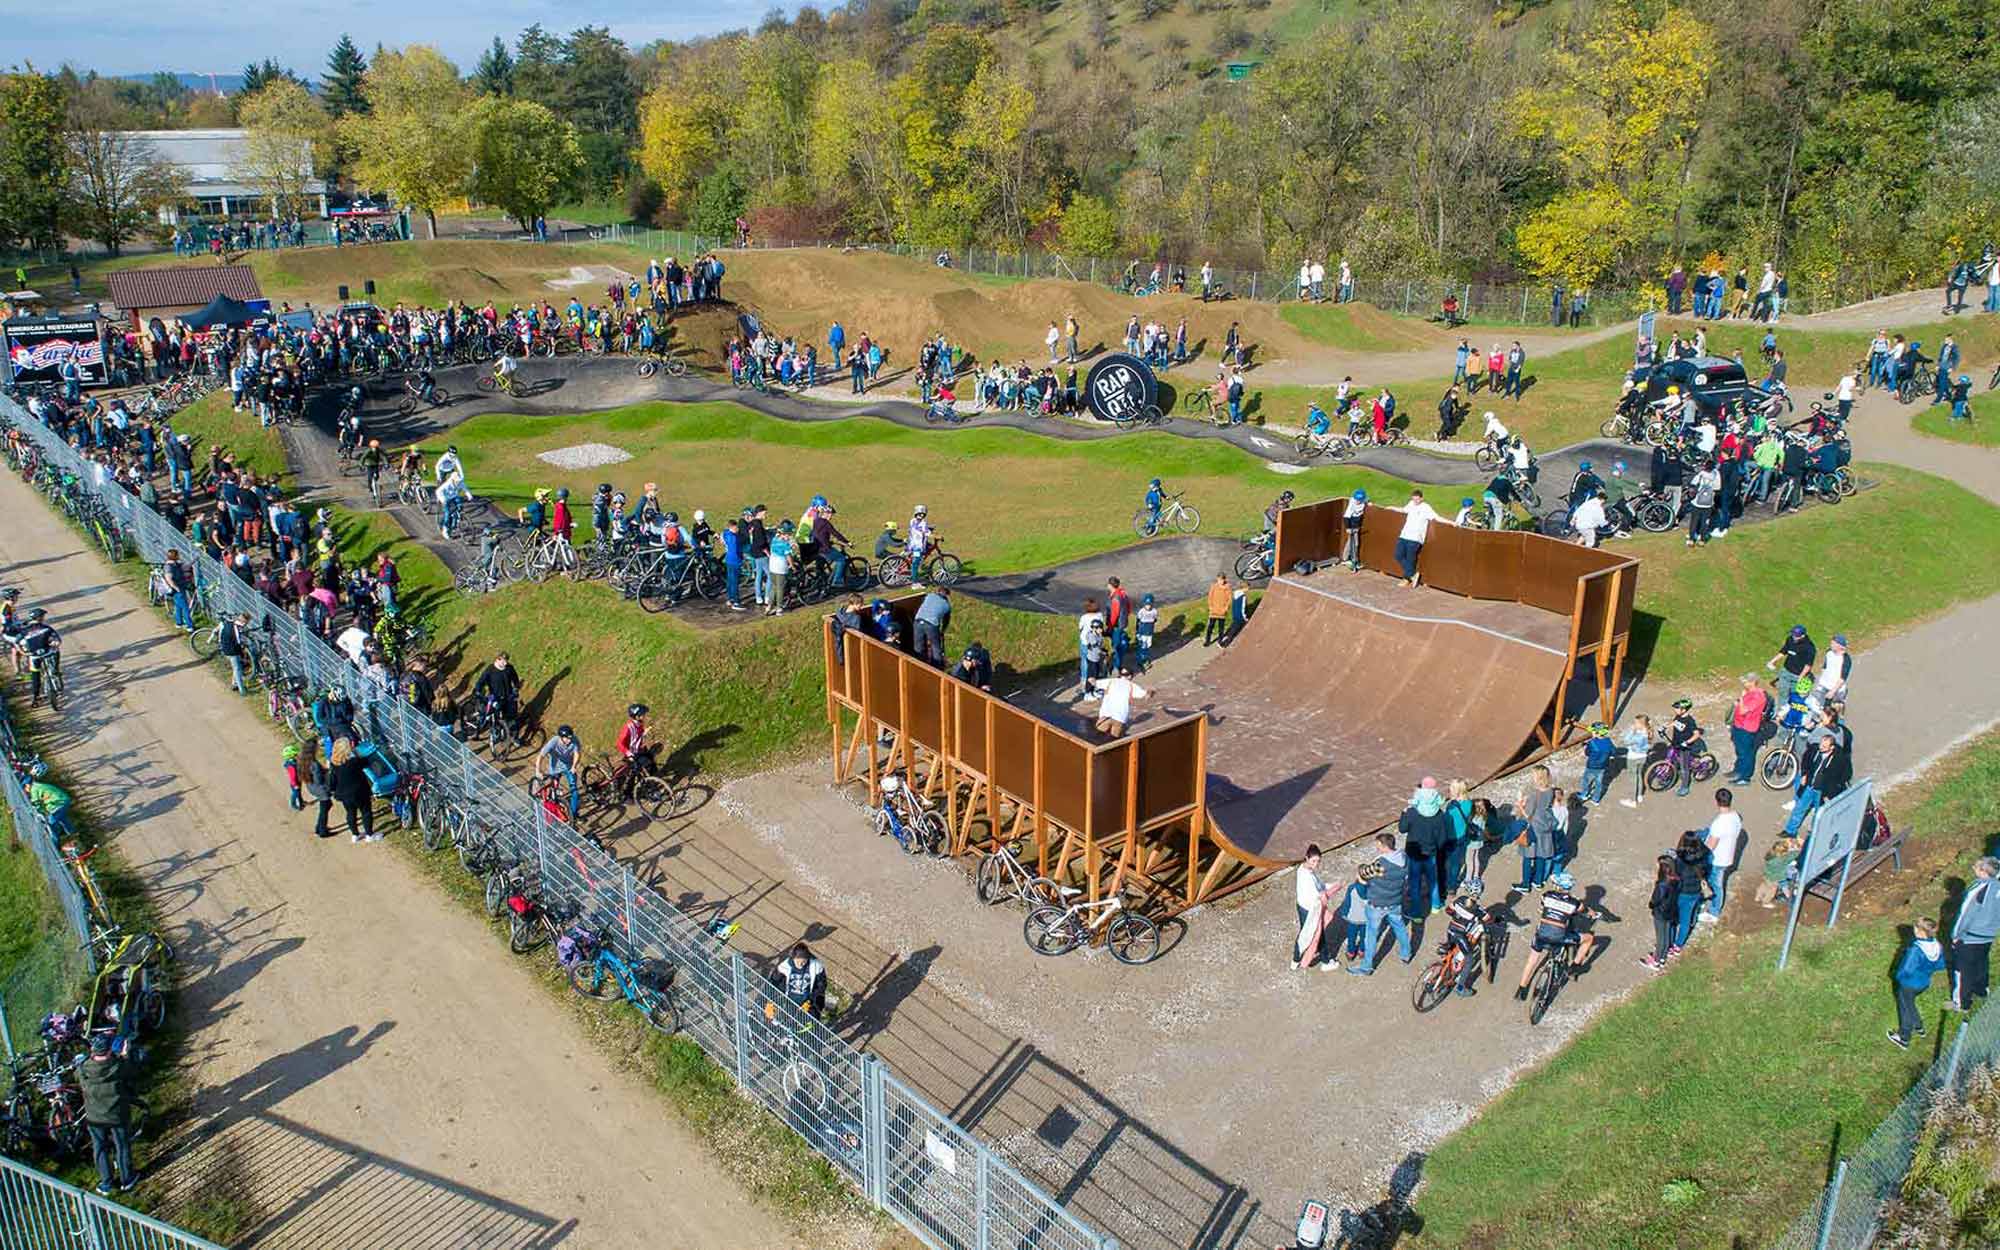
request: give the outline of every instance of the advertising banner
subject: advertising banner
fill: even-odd
[[[3,324],[9,380],[17,384],[58,383],[62,380],[59,366],[72,359],[78,365],[83,386],[104,386],[107,376],[98,322],[93,318],[16,318]]]

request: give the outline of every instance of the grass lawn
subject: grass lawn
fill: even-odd
[[[1942,917],[2000,819],[2000,736],[1989,735],[1965,749],[1938,773],[1926,797],[1904,796],[1897,813],[1914,834],[1904,878],[1870,877],[1849,899],[1839,928],[1827,932],[1818,905],[1809,903],[1787,972],[1774,972],[1782,923],[1714,935],[1628,1001],[1603,1013],[1588,1031],[1432,1152],[1425,1165],[1426,1186],[1414,1203],[1424,1223],[1415,1246],[1765,1246],[1807,1206],[1828,1178],[1820,1161],[1855,1150],[1924,1069],[1939,1045],[1940,988],[1919,1000],[1932,1036],[1906,1054],[1882,1038],[1895,1017],[1886,977],[1913,918]],[[1632,958],[1650,938],[1647,915],[1627,914],[1611,958]],[[1696,1200],[1671,1205],[1661,1197],[1665,1185],[1686,1180],[1700,1186]],[[1757,917],[1744,881],[1739,906]]]
[[[1333,304],[1285,303],[1278,315],[1312,342],[1344,351],[1391,352],[1434,347],[1446,340],[1444,332],[1418,319],[1395,316],[1367,303]]]
[[[171,422],[174,432],[194,435],[196,462],[204,464],[209,446],[217,444],[234,453],[238,464],[255,472],[261,477],[285,473],[287,466],[282,442],[276,428],[263,428],[253,413],[232,411],[228,389],[218,389],[174,415]]]
[[[1864,650],[1874,641],[1958,604],[1991,593],[1990,569],[2000,562],[2000,510],[1956,484],[1899,467],[1870,464],[1856,468],[1877,485],[1834,507],[1816,504],[1778,521],[1741,526],[1702,549],[1687,549],[1681,533],[1642,536],[1626,548],[1642,560],[1634,624],[1633,663],[1643,662],[1648,678],[1675,681],[1725,676],[1776,650],[1780,631],[1797,618],[1824,635],[1845,631]],[[1875,573],[1884,552],[1896,552],[1896,576],[1883,578]]]
[[[569,486],[573,501],[587,501],[599,480],[613,480],[632,493],[646,480],[660,482],[662,499],[685,519],[702,507],[716,525],[748,504],[764,501],[777,519],[797,515],[814,493],[827,493],[841,509],[839,520],[857,550],[868,551],[884,520],[906,523],[914,503],[927,503],[947,547],[987,574],[1035,568],[1138,541],[1129,524],[1151,477],[1158,476],[1203,512],[1203,534],[1254,533],[1262,510],[1286,487],[1307,499],[1329,497],[1362,485],[1384,499],[1406,484],[1364,468],[1325,468],[1288,476],[1226,444],[1154,433],[1075,443],[1002,429],[951,431],[912,430],[867,417],[807,424],[765,417],[733,404],[643,404],[575,419],[495,415],[476,417],[452,431],[474,485],[512,511],[538,486]],[[539,453],[587,442],[604,442],[629,452],[635,459],[606,469],[563,472],[536,458]]]
[[[1953,442],[1982,447],[2000,447],[2000,403],[2000,396],[1975,396],[1970,405],[1972,417],[1968,422],[1951,420],[1949,406],[1924,406],[1912,420],[1913,428],[1928,436]]]

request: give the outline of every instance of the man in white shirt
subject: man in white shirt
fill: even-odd
[[[1302,261],[1297,277],[1298,293],[1300,300],[1306,300],[1311,298],[1311,267],[1310,262]]]
[[[1438,513],[1427,503],[1421,490],[1414,490],[1404,510],[1405,518],[1396,543],[1395,556],[1401,568],[1406,586],[1414,588],[1418,583],[1419,577],[1417,565],[1431,522],[1441,519]]]
[[[1148,697],[1148,692],[1133,682],[1130,669],[1120,669],[1116,675],[1089,683],[1090,694],[1086,698],[1094,697],[1100,700],[1098,715],[1093,727],[1100,733],[1115,739],[1123,736],[1129,724],[1132,701]]]
[[[1844,422],[1849,418],[1858,388],[1857,378],[1850,372],[1843,375],[1838,382],[1835,394],[1839,419]]]
[[[351,624],[336,639],[336,647],[344,653],[357,668],[363,667],[365,645],[369,637],[369,632]]]
[[[1733,809],[1733,795],[1727,788],[1715,791],[1716,814],[1711,820],[1705,842],[1712,856],[1709,878],[1711,897],[1701,917],[1704,922],[1718,922],[1725,899],[1728,877],[1736,865],[1745,836],[1743,821]]]
[[[1576,507],[1572,517],[1572,523],[1578,534],[1578,541],[1586,547],[1595,548],[1598,544],[1601,530],[1605,528],[1608,520],[1603,495],[1594,491],[1589,497]]]
[[[1312,293],[1312,298],[1316,301],[1324,301],[1325,268],[1322,262],[1315,260],[1310,264],[1310,282]]]
[[[1201,297],[1205,303],[1210,297],[1213,289],[1213,274],[1212,265],[1205,261],[1200,269]]]
[[[1822,704],[1845,700],[1848,674],[1851,668],[1851,658],[1848,652],[1845,634],[1836,634],[1822,658],[1822,666],[1813,692]]]

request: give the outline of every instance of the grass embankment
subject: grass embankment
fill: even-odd
[[[287,466],[284,448],[277,428],[264,428],[252,411],[233,411],[229,390],[220,388],[173,415],[171,422],[174,432],[193,435],[196,465],[205,465],[208,447],[218,444],[235,455],[238,465],[265,477],[286,474]]]
[[[642,405],[556,422],[543,417],[491,415],[472,419],[451,432],[473,484],[512,510],[538,486],[569,486],[573,501],[588,500],[599,480],[613,480],[629,491],[648,480],[660,483],[662,499],[686,520],[703,507],[716,525],[749,503],[766,502],[775,520],[797,515],[815,493],[827,493],[841,509],[839,520],[858,551],[868,551],[884,520],[906,523],[914,503],[926,503],[947,547],[988,574],[1036,568],[1137,541],[1130,524],[1151,477],[1160,477],[1203,513],[1203,534],[1254,533],[1263,509],[1286,487],[1308,500],[1364,487],[1380,499],[1407,485],[1370,469],[1326,468],[1288,476],[1226,444],[1156,432],[1083,442],[1039,437],[1008,429],[912,430],[870,418],[806,424],[765,417],[730,403]],[[561,471],[536,458],[540,453],[588,442],[610,443],[635,458],[607,469]]]
[[[1953,421],[1947,405],[1927,406],[1920,409],[1912,421],[1913,428],[1926,436],[1976,447],[2000,447],[2000,396],[1976,396],[1971,403],[1971,420]]]
[[[1854,1152],[1941,1048],[1941,983],[1919,1002],[1931,1034],[1907,1053],[1883,1040],[1895,1017],[1887,976],[1915,917],[1949,918],[1974,859],[2000,824],[2000,736],[1988,735],[1954,757],[1923,796],[1905,795],[1894,807],[1913,833],[1904,875],[1877,874],[1847,900],[1838,929],[1823,929],[1819,904],[1809,904],[1786,973],[1775,972],[1783,912],[1761,913],[1749,898],[1769,837],[1761,834],[1732,894],[1733,919],[1631,999],[1605,1012],[1579,1038],[1434,1151],[1425,1164],[1426,1186],[1415,1204],[1424,1224],[1416,1246],[1764,1246],[1814,1200],[1834,1157]],[[1610,958],[1634,958],[1650,941],[1648,916],[1638,909],[1617,926]]]
[[[1779,632],[1797,618],[1824,634],[1846,632],[1861,649],[1958,604],[1992,593],[1989,571],[2000,562],[2000,510],[1966,489],[1929,475],[1893,466],[1868,464],[1855,467],[1872,486],[1836,507],[1815,504],[1775,521],[1738,526],[1703,549],[1687,549],[1682,533],[1640,537],[1624,548],[1642,560],[1634,623],[1633,662],[1643,662],[1648,679],[1672,681],[1722,677],[1740,667],[1746,646],[1776,648]]]
[[[1279,308],[1280,317],[1313,343],[1345,351],[1368,352],[1394,352],[1438,347],[1456,341],[1446,331],[1420,320],[1396,316],[1365,302],[1332,304],[1286,303]]]

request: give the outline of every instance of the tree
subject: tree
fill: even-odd
[[[500,96],[512,94],[515,62],[502,40],[496,35],[489,48],[482,54],[471,81],[474,90],[483,95]]]
[[[632,74],[632,59],[628,47],[605,28],[587,26],[572,32],[562,46],[560,107],[551,106],[561,116],[574,122],[580,130],[623,135],[628,139],[634,134],[638,93]]]
[[[349,36],[344,33],[327,58],[327,72],[322,78],[321,86],[327,112],[337,118],[350,113],[366,111],[367,103],[363,89],[367,63]]]
[[[1119,241],[1117,212],[1108,202],[1094,196],[1082,195],[1073,199],[1062,215],[1059,236],[1063,249],[1076,256],[1108,258],[1116,252]]]
[[[722,152],[730,117],[720,97],[700,88],[663,82],[645,97],[640,108],[639,166],[661,187],[667,211],[674,213],[688,211],[696,186]]]
[[[868,62],[856,57],[823,63],[815,85],[807,153],[812,183],[824,201],[848,205],[849,219],[877,239],[891,239],[898,233],[898,205],[905,195],[909,177],[903,142],[903,123],[897,101]]]
[[[584,163],[575,127],[558,119],[547,108],[529,101],[487,97],[474,106],[469,122],[473,163],[471,192],[479,201],[499,207],[525,229],[559,200],[562,191],[576,176]]]
[[[240,101],[237,118],[245,130],[244,161],[235,172],[237,177],[269,197],[280,215],[301,210],[319,150],[327,134],[328,114],[307,90],[294,82],[281,80],[270,83]]]
[[[238,99],[252,94],[272,82],[286,80],[305,86],[305,80],[289,69],[281,66],[274,58],[267,58],[261,62],[246,63],[241,72],[242,85],[238,93]]]
[[[551,35],[538,22],[523,30],[517,39],[512,76],[514,94],[559,111],[564,105],[561,63],[566,55],[563,41]]]
[[[1352,47],[1344,33],[1326,27],[1280,55],[1257,76],[1253,107],[1256,149],[1269,164],[1261,172],[1261,205],[1271,225],[1274,243],[1290,256],[1327,254],[1335,248],[1343,225],[1363,200],[1371,146],[1378,124],[1378,81],[1363,52]]]
[[[182,187],[179,169],[159,156],[150,142],[118,127],[121,120],[86,97],[71,109],[65,131],[72,174],[70,186],[70,219],[78,233],[102,243],[110,254],[119,255],[125,243],[145,231],[161,204],[180,195]]]
[[[735,222],[747,210],[748,192],[745,178],[739,166],[731,162],[721,166],[700,180],[689,214],[689,224],[700,234],[726,238],[735,238]]]
[[[69,155],[64,132],[65,109],[61,91],[52,79],[32,71],[0,75],[0,244],[20,244],[32,250],[53,251],[61,242],[60,219],[69,182]]]
[[[341,118],[339,132],[344,146],[354,154],[356,178],[365,185],[389,191],[400,203],[424,215],[432,238],[436,238],[436,209],[463,191],[472,166],[465,120],[469,95],[453,64],[427,45],[412,45],[399,51],[379,51],[364,81],[364,95],[369,110]]]
[[[1600,189],[1562,194],[1531,214],[1517,230],[1517,247],[1533,271],[1545,280],[1559,282],[1571,290],[1590,288],[1608,274],[1634,236],[1635,218],[1632,205],[1614,190]]]

